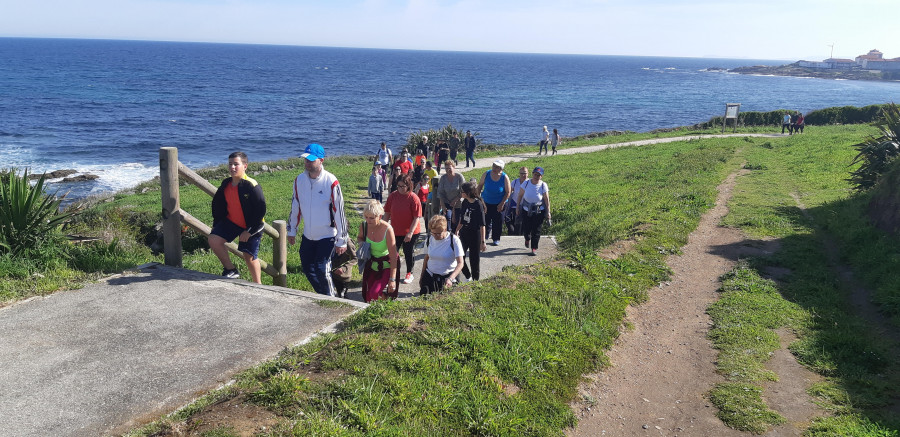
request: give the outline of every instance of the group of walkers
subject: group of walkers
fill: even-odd
[[[392,264],[385,258],[376,258],[373,250],[374,267],[363,266],[363,294],[366,302],[384,296],[395,296],[400,284],[411,284],[414,279],[414,252],[420,234],[418,217],[427,223],[424,243],[425,253],[418,290],[424,295],[438,291],[458,281],[460,274],[471,280],[480,280],[480,256],[489,245],[498,246],[505,226],[508,235],[523,235],[525,247],[530,255],[537,255],[542,224],[550,219],[549,187],[543,180],[544,169],[538,166],[530,173],[527,167],[521,167],[517,178],[512,179],[504,172],[505,162],[501,159],[494,160],[490,169],[476,179],[468,181],[458,171],[452,152],[442,156],[440,139],[432,150],[417,144],[413,158],[405,148],[393,163],[392,153],[383,142],[376,155],[369,181],[369,201],[364,210],[366,221],[360,228],[357,240],[373,247],[379,243],[378,255],[397,261]],[[399,257],[401,248],[405,259],[406,273],[401,279]],[[425,153],[434,153],[441,166],[434,166]],[[390,223],[393,231],[385,233],[380,224]],[[467,146],[467,158],[474,164],[474,155]],[[389,193],[385,204],[381,205],[385,186]],[[382,248],[381,243],[390,239],[395,239]],[[389,287],[386,278],[395,278]],[[390,273],[381,273],[384,268],[390,268]],[[389,167],[385,168],[385,162],[392,162]],[[388,168],[392,174],[388,182]],[[552,144],[559,145],[558,137]],[[472,136],[467,132],[466,141]]]
[[[369,181],[370,198],[363,211],[364,220],[356,234],[356,245],[350,239],[340,183],[333,174],[324,169],[325,150],[321,145],[311,144],[303,151],[304,171],[295,178],[287,229],[288,243],[294,245],[300,232],[300,268],[316,293],[343,298],[356,256],[356,248],[364,245],[367,256],[358,266],[363,275],[362,292],[365,302],[397,296],[400,285],[413,283],[414,251],[426,222],[425,255],[418,285],[421,295],[439,291],[459,281],[459,274],[473,280],[480,280],[480,254],[487,250],[488,243],[498,247],[504,227],[509,235],[522,235],[529,255],[536,255],[539,246],[541,226],[550,220],[549,186],[543,181],[544,169],[521,167],[517,178],[512,179],[504,172],[505,162],[498,158],[479,180],[468,181],[456,170],[459,147],[463,145],[467,164],[475,165],[475,139],[468,130],[462,142],[454,135],[448,140],[440,140],[431,148],[427,147],[427,136],[417,146],[414,159],[405,148],[396,160],[384,142],[376,155]],[[238,247],[254,282],[261,283],[261,270],[258,254],[267,204],[260,185],[245,173],[250,161],[244,152],[235,152],[228,156],[229,177],[222,181],[212,200],[213,227],[208,238],[210,248],[223,265],[223,277],[234,278],[241,276],[227,253],[226,243],[238,239]],[[555,154],[560,139],[554,128],[554,138],[547,136]],[[400,255],[402,249],[406,273],[401,276]],[[389,194],[383,202],[385,187]]]
[[[795,112],[793,113],[787,113],[783,116],[782,129],[782,134],[784,134],[786,129],[791,136],[794,133],[802,133],[804,129],[805,125],[805,120],[803,114],[799,112]]]

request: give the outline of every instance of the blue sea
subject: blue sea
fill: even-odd
[[[741,111],[766,111],[784,108],[805,112],[830,106],[863,105],[900,101],[900,83],[846,81],[730,74],[706,70],[759,64],[780,65],[785,61],[420,51],[253,45],[99,40],[0,38],[0,167],[29,167],[33,173],[70,168],[99,175],[98,181],[58,186],[78,197],[126,188],[158,175],[158,148],[178,146],[181,161],[194,168],[223,163],[229,152],[244,149],[255,162],[297,156],[309,142],[322,143],[329,155],[372,154],[383,140],[396,150],[410,133],[449,125],[474,131],[483,143],[537,143],[542,126],[557,128],[564,137],[606,130],[647,130],[693,124],[724,113],[725,103],[742,103]]]

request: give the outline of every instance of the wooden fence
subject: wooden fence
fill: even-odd
[[[179,178],[183,177],[188,182],[196,186],[212,197],[218,189],[193,171],[179,162],[177,147],[162,147],[160,151],[160,174],[163,226],[164,257],[166,265],[182,267],[182,249],[181,232],[183,223],[206,236],[210,235],[211,227],[180,208]],[[287,223],[283,220],[274,220],[271,225],[265,224],[264,232],[273,238],[273,260],[271,264],[260,259],[261,268],[263,272],[273,277],[273,284],[286,287],[287,269],[286,263],[287,253]],[[235,243],[226,243],[227,250],[241,257]]]

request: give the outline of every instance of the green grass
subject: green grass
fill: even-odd
[[[854,152],[850,146],[872,130],[866,126],[823,127],[799,136],[772,140],[757,140],[755,146],[744,149],[743,157],[757,169],[739,179],[724,223],[739,227],[751,236],[777,238],[782,249],[771,257],[751,260],[741,265],[725,278],[721,300],[709,309],[715,324],[711,336],[720,350],[719,370],[731,383],[758,386],[758,381],[774,377],[762,367],[770,351],[778,345],[773,330],[784,326],[793,330],[800,339],[789,347],[801,364],[826,377],[825,382],[810,388],[810,394],[833,416],[816,418],[807,435],[854,435],[867,436],[898,435],[900,424],[888,408],[895,402],[900,373],[895,359],[891,358],[890,341],[873,333],[866,321],[860,319],[848,304],[848,291],[840,281],[825,252],[823,240],[836,237],[843,253],[858,258],[853,267],[870,285],[889,284],[897,270],[897,238],[887,236],[873,229],[861,212],[866,197],[853,195],[846,179]],[[778,283],[763,279],[758,274],[771,266],[791,272]],[[731,406],[742,403],[719,393],[713,397],[728,400]],[[808,216],[799,208],[792,195],[808,208]],[[767,425],[761,420],[753,432],[763,432]],[[882,294],[897,298],[900,288]],[[748,406],[747,411],[761,411],[758,406]],[[858,262],[864,253],[868,262]]]
[[[719,409],[717,416],[727,425],[737,430],[746,431],[756,434],[764,434],[772,425],[780,425],[786,421],[781,415],[769,409],[762,400],[762,389],[756,385],[730,382],[728,383],[719,383],[710,393],[710,400]]]

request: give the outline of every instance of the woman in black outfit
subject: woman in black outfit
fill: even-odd
[[[459,237],[464,253],[468,251],[469,263],[471,267],[471,273],[468,265],[464,265],[462,272],[468,279],[471,275],[472,280],[480,280],[480,252],[486,251],[485,236],[485,205],[477,195],[477,188],[475,183],[471,181],[462,184],[462,199],[459,211],[459,222],[455,232]]]

